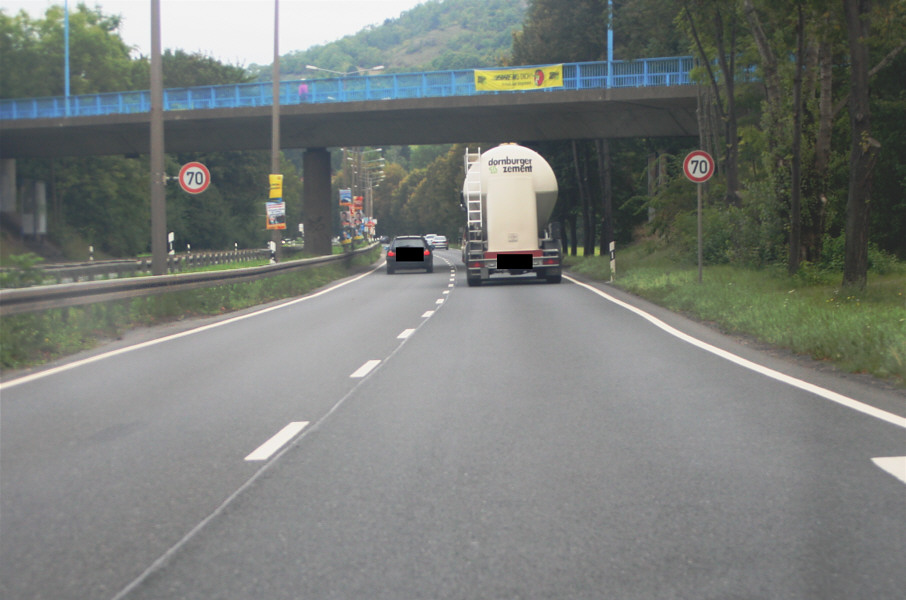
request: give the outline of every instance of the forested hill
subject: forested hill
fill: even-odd
[[[528,0],[430,0],[401,14],[399,18],[386,20],[383,24],[370,27],[334,42],[281,56],[281,78],[318,77],[317,73],[305,69],[307,64],[339,72],[384,65],[387,72],[460,69],[497,65],[511,50],[513,32],[521,28],[527,10]],[[272,65],[252,65],[249,69],[253,75],[263,80],[270,80]]]

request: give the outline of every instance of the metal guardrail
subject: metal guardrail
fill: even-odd
[[[42,272],[46,279],[52,279],[56,283],[73,283],[83,281],[92,281],[99,278],[133,277],[143,273],[152,273],[151,257],[147,258],[119,259],[39,265],[34,267]],[[175,254],[167,257],[167,271],[172,274],[195,268],[266,259],[270,258],[270,251],[266,249],[246,249],[233,251],[211,252],[207,251]],[[9,269],[0,269],[1,273]]]
[[[280,104],[322,103],[519,93],[543,93],[548,91],[686,85],[692,83],[689,74],[694,62],[691,56],[612,61],[612,73],[608,72],[608,62],[563,63],[563,87],[538,90],[497,92],[475,90],[474,69],[460,70],[311,79],[305,80],[309,92],[300,95],[302,80],[284,81],[280,84]],[[0,120],[76,117],[150,112],[150,91],[128,91],[70,96],[68,100],[64,97],[29,98],[0,100]],[[163,102],[165,111],[271,106],[272,100],[272,82],[165,89]]]
[[[371,250],[380,245],[375,243],[364,248],[342,254],[289,261],[256,267],[250,267],[231,270],[115,279],[0,290],[0,316],[28,313],[55,308],[71,307],[94,303],[237,283],[248,282],[278,274],[301,270],[325,263],[342,261]]]

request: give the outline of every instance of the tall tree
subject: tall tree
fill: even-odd
[[[869,54],[868,41],[871,31],[871,0],[843,0],[849,45],[850,71],[850,86],[849,109],[851,133],[849,172],[849,187],[846,214],[846,234],[843,281],[844,286],[863,288],[867,282],[869,227],[869,206],[871,195],[871,171],[879,146],[876,140],[871,137],[871,122],[869,76]]]
[[[607,255],[610,243],[615,241],[614,237],[613,206],[612,164],[609,139],[597,139],[596,146],[598,163],[599,179],[601,186],[602,205],[600,251],[601,256]]]
[[[724,149],[722,161],[726,180],[727,200],[730,204],[738,205],[740,200],[738,112],[736,94],[736,62],[739,49],[738,3],[721,0],[683,0],[682,18],[678,22],[685,23],[689,34],[711,87],[720,118],[724,125]],[[719,68],[719,73],[711,66],[715,60]]]
[[[559,0],[534,0],[530,6],[522,30],[513,34],[512,64],[536,64],[596,60],[604,60],[606,51],[607,0],[573,0],[566,2]]]

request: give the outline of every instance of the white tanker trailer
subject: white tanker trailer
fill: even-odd
[[[556,178],[551,167],[543,157],[531,149],[514,144],[504,144],[483,152],[470,153],[467,148],[464,161],[466,174],[462,192],[462,204],[466,214],[466,223],[463,239],[463,260],[467,268],[467,281],[470,286],[479,285],[496,272],[504,271],[514,274],[533,272],[550,283],[560,283],[562,250],[559,239],[554,239],[548,222],[556,204],[558,189]]]

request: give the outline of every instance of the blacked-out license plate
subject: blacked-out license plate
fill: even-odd
[[[502,253],[497,255],[497,269],[532,269],[533,263],[533,258],[532,254],[524,253]]]

